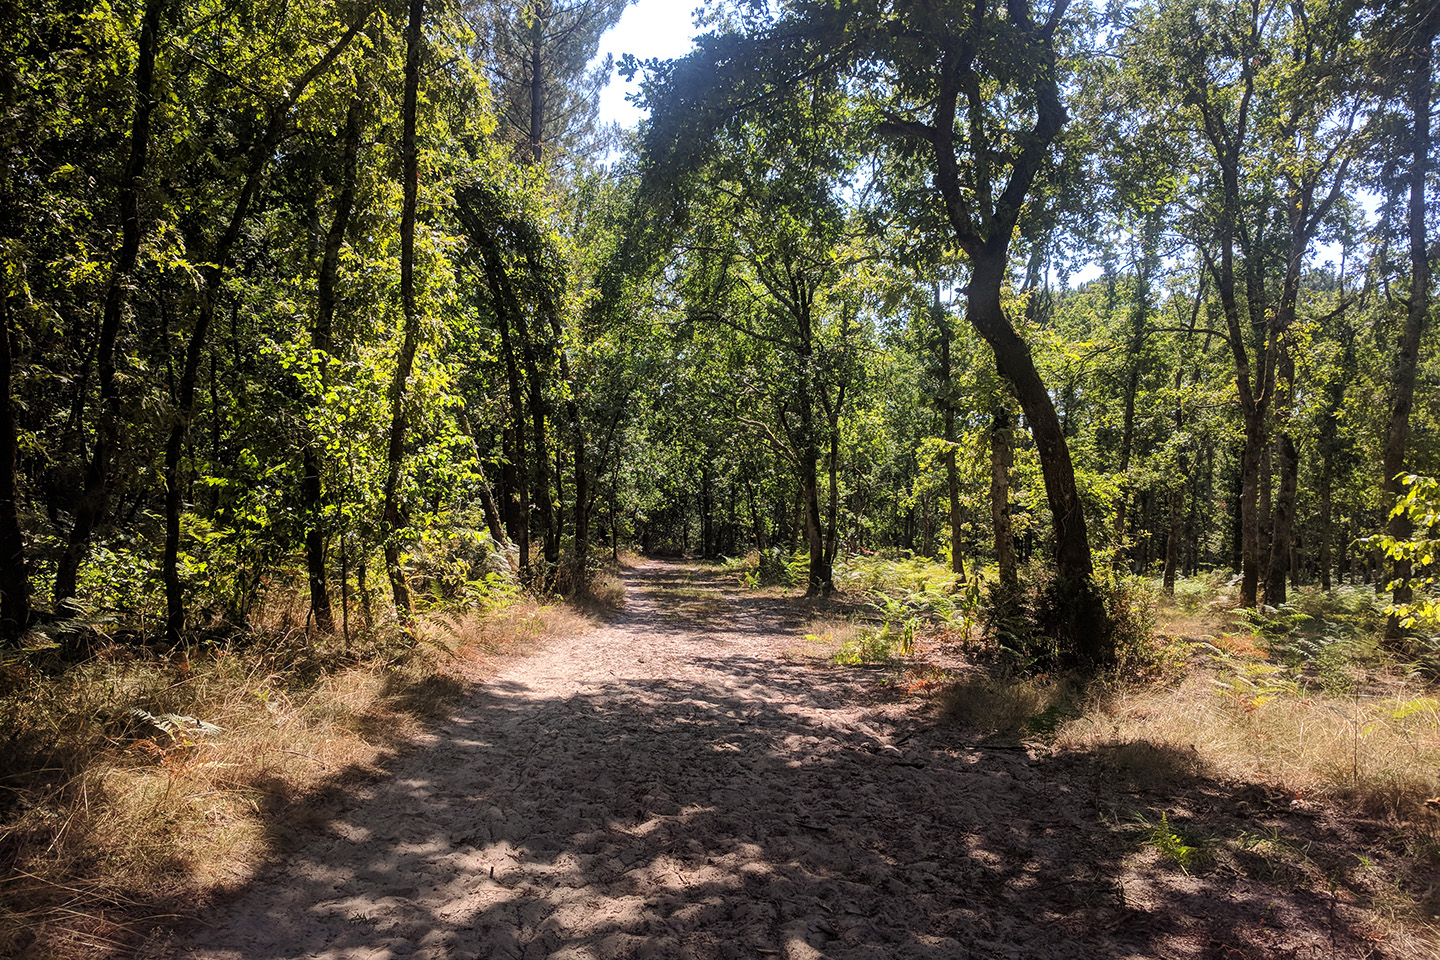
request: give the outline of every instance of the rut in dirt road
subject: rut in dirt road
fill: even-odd
[[[1223,935],[1254,946],[1288,916],[1240,880],[1218,890],[1192,883],[1150,889],[1146,905],[1127,900],[1117,878],[1127,849],[1101,826],[1089,783],[1055,760],[1032,760],[1022,751],[972,747],[916,718],[911,705],[877,702],[854,674],[793,655],[802,645],[786,602],[729,598],[716,580],[692,568],[653,564],[629,574],[627,611],[616,623],[514,662],[466,700],[460,712],[393,763],[391,778],[358,790],[339,815],[210,922],[183,955],[200,960],[307,958],[793,958],[1130,957],[1211,955],[1206,903],[1226,903]]]

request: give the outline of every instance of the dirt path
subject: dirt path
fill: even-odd
[[[1338,957],[1376,955],[1331,899],[1238,876],[1196,878],[1152,861],[1116,830],[1084,764],[965,744],[962,731],[921,721],[912,705],[876,700],[873,679],[790,655],[800,644],[783,602],[736,598],[692,568],[654,564],[630,574],[627,611],[616,623],[515,662],[466,701],[459,713],[395,762],[393,777],[358,790],[339,815],[209,922],[187,949],[166,954],[203,960],[303,958],[599,958]]]

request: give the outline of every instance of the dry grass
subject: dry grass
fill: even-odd
[[[1379,664],[1349,661],[1341,665],[1285,665],[1268,659],[1264,642],[1240,633],[1193,645],[1181,678],[1168,683],[1092,682],[1083,688],[1056,678],[1002,677],[974,671],[945,686],[938,700],[949,718],[992,741],[1048,745],[1055,753],[1092,761],[1101,780],[1124,797],[1127,790],[1184,806],[1188,798],[1230,794],[1235,809],[1207,807],[1205,829],[1219,831],[1195,848],[1218,868],[1248,874],[1286,889],[1332,890],[1341,882],[1355,902],[1365,906],[1378,931],[1404,955],[1440,958],[1440,873],[1440,809],[1433,803],[1440,791],[1440,698],[1434,688]],[[1251,820],[1249,811],[1271,807],[1305,812],[1336,828],[1266,827]],[[1345,838],[1384,836],[1379,848]]]
[[[0,878],[6,909],[0,916],[0,956],[61,958],[103,955],[166,916],[195,906],[197,894],[239,885],[286,838],[315,816],[315,801],[327,787],[376,773],[387,756],[500,658],[523,650],[542,637],[586,631],[593,621],[572,609],[523,601],[491,614],[448,614],[426,617],[415,629],[419,644],[405,642],[395,632],[360,635],[347,651],[341,641],[308,642],[299,630],[165,653],[134,646],[105,645],[83,663],[68,665],[36,655],[0,661],[0,835]],[[276,600],[271,625],[298,624],[293,612]]]
[[[1440,793],[1440,701],[1422,689],[1396,681],[1375,681],[1348,697],[1302,688],[1280,670],[1260,659],[1226,659],[1195,671],[1176,687],[1121,689],[1092,704],[1057,730],[1057,748],[1095,752],[1139,745],[1192,755],[1209,773],[1223,779],[1269,785],[1291,796],[1326,799],[1369,814],[1419,822],[1430,816],[1424,802]]]
[[[1044,736],[1052,733],[1059,719],[1075,710],[1078,700],[1077,690],[1067,681],[1044,678],[1002,678],[970,673],[946,687],[940,697],[941,708],[950,719],[972,730],[980,737],[1014,740],[1029,736]]]
[[[1032,736],[1049,741],[1055,749],[1094,755],[1123,782],[1162,784],[1199,773],[1224,781],[1262,784],[1291,796],[1333,802],[1366,814],[1425,824],[1435,816],[1425,802],[1440,794],[1440,700],[1432,689],[1385,674],[1372,675],[1348,694],[1326,693],[1297,673],[1261,659],[1241,637],[1227,643],[1237,654],[1206,657],[1172,685],[1095,684],[1088,693],[1060,678],[1006,678],[974,673],[950,685],[940,698],[945,715],[984,736],[1011,739]]]

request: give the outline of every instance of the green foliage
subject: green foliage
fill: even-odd
[[[995,643],[1010,668],[1023,676],[1046,673],[1067,667],[1072,653],[1057,641],[1053,608],[1059,600],[1055,575],[1046,567],[1031,564],[1024,568],[1017,586],[1009,589],[998,583],[991,587],[980,606],[986,636]],[[1172,671],[1176,664],[1176,652],[1156,638],[1156,600],[1151,586],[1141,577],[1115,574],[1096,585],[1108,621],[1115,653],[1113,667],[1128,677],[1151,677]]]
[[[914,625],[908,622],[897,632],[892,623],[886,622],[881,628],[863,629],[856,638],[843,642],[840,648],[831,658],[833,663],[844,666],[873,665],[886,665],[913,653]]]
[[[1135,814],[1135,820],[1142,828],[1146,844],[1187,874],[1207,858],[1207,844],[1175,828],[1168,820],[1168,812],[1162,812],[1159,822],[1151,822],[1141,814]]]
[[[753,585],[761,587],[776,586],[793,586],[803,581],[805,565],[808,561],[808,555],[786,556],[779,547],[772,547],[759,553],[758,564]]]
[[[1412,531],[1408,537],[1398,538],[1387,532],[1376,535],[1371,541],[1392,559],[1407,562],[1410,567],[1410,575],[1400,583],[1412,593],[1411,600],[1394,605],[1389,611],[1399,618],[1403,627],[1440,630],[1440,566],[1435,565],[1440,552],[1440,479],[1412,474],[1401,478],[1405,491],[1391,510],[1391,517],[1405,517]]]

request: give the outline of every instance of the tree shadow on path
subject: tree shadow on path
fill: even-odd
[[[1135,829],[1116,820],[1097,757],[1032,758],[1023,750],[963,743],[959,729],[921,724],[905,728],[873,712],[851,675],[745,647],[770,614],[749,608],[720,648],[689,635],[653,606],[654,573],[642,570],[631,587],[649,591],[605,637],[572,645],[555,669],[583,660],[588,644],[627,642],[662,628],[691,651],[683,672],[662,654],[654,677],[572,669],[558,685],[504,677],[477,689],[457,716],[393,764],[392,777],[361,789],[347,807],[262,876],[197,937],[187,956],[255,960],[290,958],[830,958],[1376,956],[1375,945],[1336,922],[1333,901],[1246,875],[1190,875],[1137,846]],[[1226,788],[1199,777],[1195,796]]]

